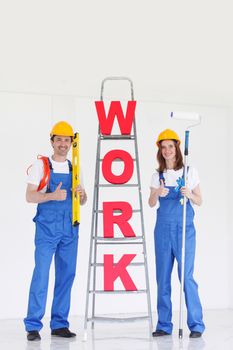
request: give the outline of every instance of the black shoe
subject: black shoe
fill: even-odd
[[[170,334],[162,330],[157,330],[153,332],[152,335],[154,337],[158,337],[163,336],[170,335]]]
[[[32,331],[28,331],[27,336],[27,340],[30,341],[41,340],[41,337],[38,331],[34,330]]]
[[[75,337],[76,335],[75,333],[69,332],[71,331],[67,328],[58,328],[60,329],[55,329],[51,331],[51,335],[53,335],[61,337],[68,338]]]
[[[188,336],[191,338],[200,338],[202,335],[202,333],[195,331],[191,331],[190,335]]]

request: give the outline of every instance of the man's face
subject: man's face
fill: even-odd
[[[51,139],[51,143],[54,150],[54,154],[60,156],[66,156],[68,153],[70,149],[72,143],[71,138],[72,137],[67,136],[63,136],[55,135],[53,141]]]

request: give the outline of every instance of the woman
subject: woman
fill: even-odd
[[[189,337],[196,338],[201,336],[205,328],[202,318],[202,309],[198,293],[198,287],[193,278],[195,250],[195,229],[193,221],[194,219],[194,205],[201,205],[202,199],[199,184],[199,179],[197,171],[189,166],[187,176],[187,187],[182,186],[184,168],[183,159],[180,148],[180,140],[177,134],[169,129],[165,129],[158,137],[157,142],[158,149],[157,158],[159,165],[158,170],[152,175],[151,190],[149,200],[150,207],[156,206],[157,212],[157,218],[154,232],[155,236],[156,272],[157,285],[158,289],[157,298],[157,302],[158,320],[155,332],[151,335],[155,337],[167,335],[172,333],[173,326],[172,321],[171,286],[171,275],[175,258],[178,264],[178,273],[180,279],[181,265],[182,231],[183,195],[187,198],[186,236],[184,284],[185,300],[187,308],[187,323],[191,332]]]

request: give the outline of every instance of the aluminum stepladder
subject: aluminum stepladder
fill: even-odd
[[[151,338],[152,328],[152,319],[150,293],[146,246],[143,212],[142,198],[139,165],[139,160],[137,138],[135,117],[134,117],[131,134],[129,135],[123,135],[119,134],[115,135],[102,135],[99,126],[98,131],[95,176],[94,190],[93,199],[92,218],[90,243],[86,298],[86,302],[84,326],[84,340],[87,340],[87,326],[88,322],[92,322],[92,330],[94,327],[94,323],[99,321],[110,322],[130,322],[139,320],[148,320],[149,324],[149,335]],[[97,261],[97,252],[99,245],[105,245],[118,245],[123,244],[132,245],[136,244],[142,246],[142,251],[143,261],[137,262],[131,262],[130,266],[143,266],[145,275],[145,289],[134,291],[119,290],[109,291],[100,290],[96,289],[97,275],[97,267],[103,267],[103,263]],[[98,236],[99,216],[104,212],[99,209],[99,203],[100,191],[105,187],[130,187],[138,190],[139,208],[133,209],[133,213],[136,212],[140,215],[141,236],[128,238],[124,237],[106,238]],[[136,166],[136,184],[100,184],[100,166],[102,161],[101,156],[101,143],[116,140],[121,141],[128,140],[132,141],[134,146],[135,158],[133,158],[134,163]],[[120,317],[99,317],[95,315],[96,301],[96,295],[104,293],[116,295],[123,293],[146,293],[147,309],[147,315],[143,316],[118,318]],[[101,101],[103,101],[104,86],[107,81],[115,81],[117,80],[126,81],[130,84],[131,98],[132,102],[134,99],[134,93],[132,80],[126,77],[108,77],[102,81],[101,88]],[[88,317],[89,311],[89,300],[92,294],[91,317]],[[91,284],[91,278],[92,280],[92,287]]]

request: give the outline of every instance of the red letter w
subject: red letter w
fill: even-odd
[[[112,130],[113,125],[115,116],[117,117],[118,122],[120,129],[122,135],[130,135],[132,127],[136,105],[136,101],[128,101],[126,113],[125,118],[120,101],[112,101],[109,110],[107,118],[106,115],[103,101],[96,101],[95,104],[98,116],[100,126],[100,130],[103,135],[110,135]]]

